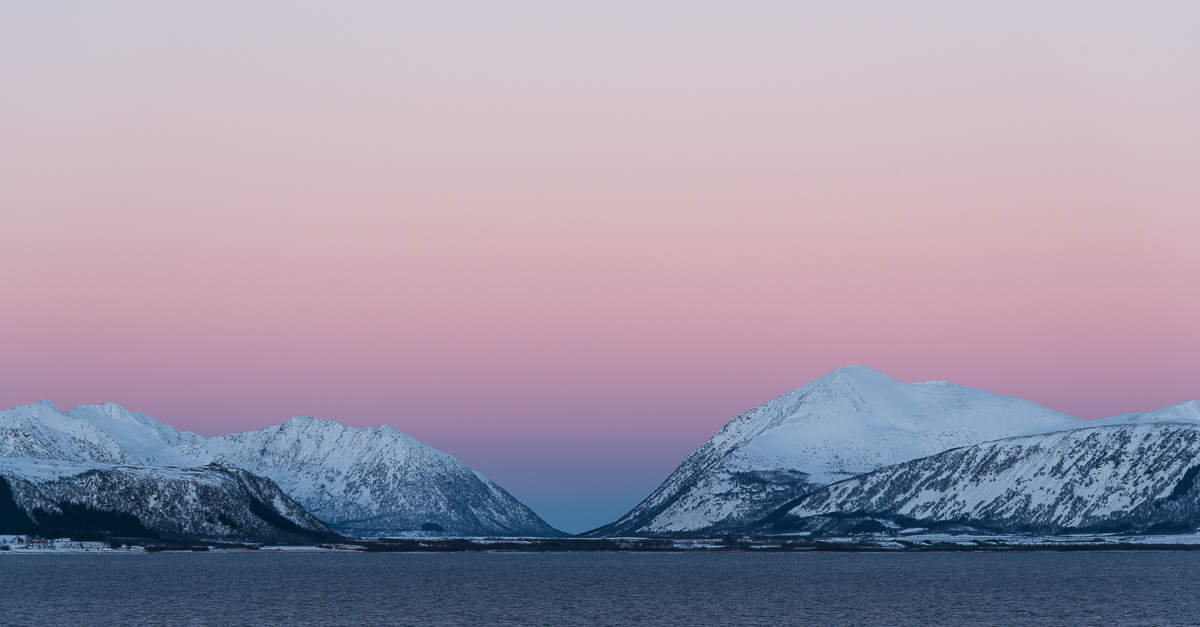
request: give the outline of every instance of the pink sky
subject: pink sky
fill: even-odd
[[[64,407],[112,400],[178,427],[210,435],[277,424],[294,414],[310,414],[358,426],[392,424],[488,475],[555,524],[576,532],[621,516],[728,419],[841,365],[866,364],[903,381],[945,380],[1023,398],[1088,419],[1200,399],[1200,6],[1183,0],[1157,3],[936,3],[716,4],[594,3],[431,3],[401,9],[373,3],[3,3],[0,18],[0,408],[49,398]]]

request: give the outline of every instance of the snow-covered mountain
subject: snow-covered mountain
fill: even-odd
[[[100,539],[109,536],[228,542],[277,542],[310,543],[336,537],[328,528],[280,490],[276,483],[242,470],[234,470],[214,465],[196,468],[166,468],[23,458],[0,459],[0,517],[8,533],[35,533],[49,536],[95,534]]]
[[[1010,533],[1119,532],[1179,532],[1200,530],[1200,490],[1195,483],[1200,470],[1200,422],[1193,419],[1162,420],[1144,419],[982,443],[886,467],[824,488],[787,504],[766,519],[759,529],[777,532],[801,531],[835,533],[883,527],[927,527],[954,524]]]
[[[849,366],[835,371],[730,421],[708,442],[689,455],[658,489],[620,520],[593,531],[587,535],[702,533],[744,525],[758,520],[790,500],[828,484],[893,464],[984,441],[1021,435],[1076,428],[1086,422],[1022,400],[942,382],[903,384],[864,366]]]
[[[299,417],[263,430],[210,438],[180,431],[115,404],[83,405],[65,413],[45,401],[0,413],[0,457],[57,460],[69,462],[154,467],[196,467],[213,464],[244,470],[274,481],[289,496],[339,534],[362,536],[390,535],[423,530],[465,535],[556,535],[561,534],[501,488],[447,454],[427,446],[389,426],[365,430],[311,417]]]
[[[1105,426],[1119,424],[1134,424],[1168,422],[1180,422],[1200,424],[1200,401],[1193,400],[1160,409],[1155,411],[1120,415],[1093,421],[1087,424],[1094,426]]]
[[[209,439],[201,448],[217,463],[248,470],[277,481],[281,488],[341,534],[367,537],[417,530],[434,525],[439,532],[464,535],[562,535],[527,507],[478,472],[473,471],[452,456],[428,446],[390,426],[367,429],[346,427],[337,422],[298,416],[277,427]]]

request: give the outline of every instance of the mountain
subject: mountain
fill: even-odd
[[[423,444],[389,425],[371,429],[350,428],[333,421],[298,416],[277,427],[208,439],[199,458],[251,471],[276,481],[282,489],[340,533],[365,537],[420,530],[434,525],[439,532],[461,535],[539,536],[562,535],[499,486],[450,455]]]
[[[986,442],[890,466],[828,486],[785,505],[756,527],[758,531],[840,533],[888,528],[962,525],[1002,533],[1182,532],[1200,530],[1200,490],[1195,483],[1200,470],[1200,422],[1193,419],[1157,419],[1143,417],[1060,432]]]
[[[160,468],[218,465],[243,470],[273,481],[291,498],[338,533],[365,537],[425,531],[458,535],[562,535],[501,488],[450,455],[427,446],[389,426],[364,430],[310,417],[299,417],[263,430],[209,438],[180,431],[115,404],[83,405],[65,413],[45,401],[0,413],[0,457],[57,460],[65,462]]]
[[[731,420],[712,439],[689,455],[659,488],[620,520],[585,534],[593,536],[708,533],[757,521],[790,500],[837,481],[871,471],[881,467],[988,440],[1079,427],[1085,422],[1022,400],[942,382],[904,384],[864,366],[850,366],[835,371]]]
[[[1096,420],[1088,424],[1095,426],[1103,426],[1119,424],[1134,424],[1164,422],[1191,422],[1200,423],[1200,401],[1193,400],[1164,408],[1151,412],[1127,414]]]
[[[0,460],[0,520],[5,532],[38,534],[43,536],[160,538],[177,540],[266,543],[309,543],[337,538],[327,527],[282,492],[274,482],[247,472],[213,465],[199,468],[165,468],[10,458]]]

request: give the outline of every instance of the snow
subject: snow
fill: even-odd
[[[840,369],[755,411],[755,424],[746,431],[723,465],[730,470],[793,469],[809,473],[815,482],[827,483],[852,476],[886,465],[988,440],[1083,426],[1084,421],[1024,401],[941,382],[904,384],[868,368],[857,366]]]
[[[47,401],[0,412],[0,457],[25,459],[21,471],[47,474],[55,467],[48,459],[78,465],[97,464],[154,467],[197,467],[214,463],[251,472],[275,481],[283,491],[337,531],[353,535],[383,535],[417,529],[424,523],[436,523],[451,533],[545,535],[558,533],[516,499],[450,455],[427,446],[391,426],[361,429],[309,416],[298,416],[266,429],[210,438],[176,430],[140,413],[131,412],[116,404],[81,405],[66,413]]]
[[[1190,521],[1198,492],[1182,481],[1189,469],[1200,466],[1200,422],[1137,420],[1093,425],[1070,431],[1017,437],[987,442],[884,468],[831,485],[806,497],[789,511],[790,518],[804,519],[836,513],[871,512],[928,521],[970,520],[996,528],[1083,528],[1148,527],[1156,523]]]
[[[140,465],[121,465],[96,462],[76,462],[60,460],[21,458],[0,458],[0,475],[17,476],[28,480],[49,481],[78,475],[89,470],[103,470],[122,469],[146,471],[148,467]],[[162,467],[152,469],[155,474],[165,477],[182,477],[194,475],[197,468]]]
[[[837,370],[732,420],[707,443],[692,453],[660,488],[622,519],[599,532],[690,532],[746,524],[809,490],[896,463],[980,442],[1028,434],[1074,429],[1088,423],[1029,402],[944,382],[904,384],[864,366],[851,366]]]
[[[1200,423],[1200,401],[1192,400],[1150,412],[1126,414],[1094,421],[1088,424],[1098,426],[1120,424],[1134,424],[1150,422],[1167,422]]]

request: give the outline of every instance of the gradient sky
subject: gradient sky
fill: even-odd
[[[358,426],[393,425],[479,469],[565,531],[582,531],[623,515],[728,419],[842,365],[866,364],[903,381],[945,380],[1023,398],[1088,419],[1200,399],[1200,4],[1193,2],[504,2],[68,2],[0,1],[0,407],[51,399],[61,406],[112,401],[206,436],[259,428],[305,413]]]

